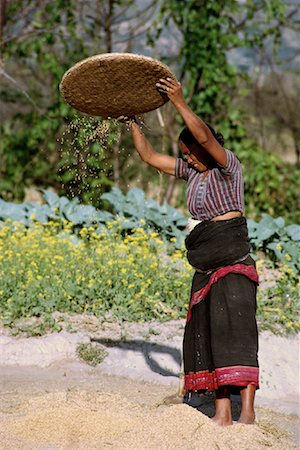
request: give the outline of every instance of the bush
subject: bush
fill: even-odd
[[[248,225],[249,235],[252,246],[255,251],[260,250],[264,252],[274,261],[279,261],[283,262],[292,269],[294,273],[300,274],[300,225],[294,224],[285,226],[285,221],[282,217],[274,218],[268,215],[264,215],[260,222],[256,222],[250,219],[247,223]]]
[[[260,219],[262,212],[274,216],[283,216],[287,219],[289,223],[300,223],[299,194],[300,186],[299,167],[285,162],[279,157],[260,148],[254,140],[248,138],[246,130],[239,123],[238,119],[235,120],[236,129],[234,133],[231,125],[231,130],[224,128],[224,136],[229,149],[230,149],[240,158],[243,168],[243,173],[245,184],[245,196],[246,214],[256,220]],[[229,132],[233,135],[231,141]]]
[[[192,271],[183,256],[183,252],[177,249],[169,256],[165,243],[161,240],[156,232],[151,231],[147,232],[141,228],[136,229],[130,236],[122,237],[117,224],[108,224],[109,229],[96,233],[94,228],[82,228],[79,233],[81,240],[70,233],[71,224],[66,223],[62,230],[56,222],[49,222],[44,225],[37,223],[28,229],[23,224],[15,223],[3,227],[0,234],[0,313],[5,324],[10,325],[20,318],[25,317],[48,315],[55,311],[75,313],[87,312],[103,318],[109,313],[116,319],[139,321],[155,319],[162,320],[185,316]]]
[[[257,261],[257,268],[262,281],[260,289],[258,291],[258,314],[260,329],[269,329],[275,333],[281,333],[283,329],[287,334],[297,332],[300,328],[298,320],[300,310],[299,300],[300,296],[298,276],[287,263],[284,258],[276,270],[271,261],[261,260]],[[263,280],[267,272],[269,278],[266,284]]]
[[[5,223],[0,232],[0,315],[4,325],[18,328],[18,320],[22,318],[40,317],[44,323],[32,332],[42,334],[48,329],[57,330],[61,328],[52,315],[56,310],[63,313],[83,313],[92,314],[104,320],[112,317],[117,320],[139,321],[164,320],[185,318],[188,306],[190,287],[193,270],[186,260],[184,250],[174,249],[175,238],[171,238],[171,243],[163,242],[157,232],[140,228],[134,229],[130,235],[123,235],[121,221],[117,220],[107,224],[107,228],[97,232],[95,227],[82,227],[77,236],[72,233],[73,224],[66,222],[61,223],[50,221],[45,224],[32,223],[30,228],[26,228],[24,224],[16,222]],[[258,270],[261,277],[267,269],[273,275],[272,283],[263,283],[258,295],[258,320],[261,328],[279,332],[294,332],[298,330],[297,315],[299,294],[297,284],[297,276],[283,260],[274,273],[274,263],[258,260]]]
[[[143,191],[137,188],[133,188],[125,196],[118,188],[114,187],[109,193],[103,194],[101,198],[110,204],[110,207],[114,214],[107,211],[99,210],[90,205],[80,205],[77,198],[70,200],[65,197],[60,197],[51,191],[42,190],[46,204],[42,205],[33,204],[29,203],[17,204],[5,201],[0,199],[0,220],[13,219],[11,220],[21,222],[28,227],[33,220],[46,224],[49,220],[57,220],[60,224],[65,220],[73,224],[73,231],[77,234],[82,227],[89,227],[93,225],[97,225],[96,230],[100,232],[106,223],[113,220],[115,216],[119,219],[118,223],[121,228],[127,232],[135,228],[142,227],[155,230],[161,233],[162,237],[167,239],[176,238],[176,247],[181,249],[184,238],[183,231],[186,225],[187,220],[181,212],[165,203],[161,206],[155,201],[151,199],[146,199]]]
[[[118,222],[118,229],[122,231],[124,236],[136,228],[142,228],[159,232],[163,239],[167,241],[176,238],[173,244],[178,250],[182,248],[186,234],[185,227],[187,223],[187,219],[181,212],[165,203],[161,206],[154,200],[145,198],[144,192],[134,187],[125,196],[116,186],[110,192],[102,195],[102,199],[108,203],[107,207],[113,212],[98,210],[90,205],[81,205],[76,197],[70,201],[65,197],[60,197],[50,191],[43,191],[46,204],[40,205],[27,203],[19,204],[6,202],[0,199],[0,224],[7,219],[23,223],[28,228],[34,220],[45,224],[50,220],[55,221],[59,224],[58,228],[62,228],[64,221],[68,222],[72,232],[77,235],[82,228],[93,226],[98,233],[105,229],[107,224],[117,218]],[[251,219],[248,220],[249,237],[254,251],[260,250],[264,252],[275,261],[282,261],[283,258],[294,271],[300,273],[300,253],[299,249],[300,235],[300,225],[294,224],[286,226],[285,221],[282,217],[273,218],[265,213],[259,223]]]

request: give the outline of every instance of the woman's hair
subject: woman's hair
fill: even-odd
[[[178,139],[180,141],[187,145],[190,144],[197,144],[199,145],[198,141],[195,139],[193,135],[187,127],[185,127],[181,132]],[[223,148],[224,144],[224,139],[222,134],[215,131],[213,127],[209,124],[205,122],[206,125],[210,130],[215,138],[220,144]]]

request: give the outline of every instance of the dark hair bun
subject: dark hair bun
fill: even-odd
[[[218,142],[219,142],[222,147],[224,146],[224,138],[222,134],[218,132],[216,132],[215,137]]]

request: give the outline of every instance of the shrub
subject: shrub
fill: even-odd
[[[266,271],[273,276],[266,283],[262,283],[261,287],[258,291],[258,316],[260,325],[260,329],[269,329],[275,333],[281,333],[283,329],[287,334],[297,332],[300,328],[298,320],[300,309],[299,300],[300,296],[298,276],[288,264],[283,260],[276,270],[270,261],[258,260],[257,265],[258,271],[262,280]]]
[[[48,315],[55,311],[77,313],[86,312],[104,318],[108,312],[118,319],[135,321],[156,319],[163,320],[185,316],[191,275],[191,269],[183,257],[183,251],[177,250],[169,255],[165,244],[155,232],[138,228],[130,236],[122,237],[117,224],[108,224],[109,229],[96,233],[94,228],[82,228],[79,233],[81,240],[69,233],[72,224],[66,223],[62,231],[58,223],[50,222],[44,225],[38,223],[27,229],[23,224],[15,223],[3,227],[0,234],[0,312],[5,324],[12,324],[17,318]]]
[[[22,318],[41,317],[43,323],[34,330],[27,329],[28,333],[43,334],[49,329],[59,330],[60,326],[52,314],[56,311],[64,313],[83,313],[92,314],[104,320],[112,317],[117,320],[140,321],[180,319],[186,317],[193,269],[187,263],[184,250],[174,248],[175,238],[171,238],[171,243],[162,241],[158,233],[152,230],[134,229],[131,234],[123,236],[121,219],[107,224],[107,228],[100,231],[93,227],[82,227],[77,236],[72,233],[73,224],[65,221],[61,223],[50,221],[45,224],[31,222],[31,227],[27,228],[22,223],[12,222],[5,223],[0,232],[0,314],[3,324],[12,327],[18,327],[18,320]],[[268,269],[273,276],[272,283],[263,283],[258,296],[258,317],[261,328],[268,328],[278,332],[294,332],[298,330],[297,316],[299,295],[296,273],[283,260],[274,274],[274,263],[258,260],[258,270],[261,276]]]
[[[285,226],[285,221],[282,217],[274,218],[268,215],[264,215],[260,222],[256,222],[250,219],[248,221],[248,227],[250,240],[254,250],[260,250],[266,253],[272,260],[284,262],[288,266],[296,273],[300,273],[300,250],[299,246],[300,240],[300,225],[294,224]]]
[[[105,224],[117,217],[119,218],[119,225],[124,230],[129,231],[137,227],[150,228],[160,232],[163,238],[169,239],[175,236],[176,240],[176,247],[181,248],[184,239],[184,235],[183,231],[186,225],[187,220],[181,212],[165,203],[161,206],[155,201],[151,199],[146,199],[143,191],[137,188],[133,188],[125,196],[118,188],[113,187],[110,193],[102,195],[102,199],[109,203],[114,215],[110,212],[102,210],[98,210],[94,207],[90,205],[81,205],[77,198],[70,200],[65,197],[60,197],[51,191],[43,190],[45,200],[46,204],[42,205],[33,204],[29,203],[17,204],[0,200],[0,220],[13,219],[11,220],[21,222],[28,227],[33,220],[46,224],[50,220],[55,220],[59,222],[66,220],[73,224],[73,230],[76,234],[83,227],[89,227],[93,225],[98,225],[98,230],[102,230]]]
[[[68,222],[76,236],[82,228],[95,226],[97,233],[106,227],[107,223],[117,217],[119,230],[123,230],[124,234],[129,233],[136,228],[142,228],[159,232],[163,239],[168,240],[175,238],[174,246],[181,250],[186,234],[185,227],[188,220],[181,212],[167,204],[160,205],[152,199],[146,199],[144,193],[139,189],[133,188],[125,195],[115,186],[110,192],[103,195],[103,200],[108,203],[113,212],[98,210],[90,205],[80,205],[77,198],[69,200],[65,197],[60,197],[50,191],[43,191],[46,204],[40,205],[27,203],[19,204],[6,202],[0,199],[0,222],[9,219],[20,222],[29,227],[33,220],[43,223],[53,220],[60,224],[62,229],[64,221]],[[275,261],[280,261],[284,258],[292,269],[300,272],[300,253],[299,249],[300,235],[300,225],[294,224],[286,226],[284,218],[280,217],[274,218],[264,213],[262,220],[258,222],[248,218],[249,237],[254,250],[260,250],[266,253]]]

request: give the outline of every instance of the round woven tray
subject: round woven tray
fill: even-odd
[[[74,108],[90,115],[115,118],[121,115],[131,116],[141,114],[155,109],[161,106],[169,100],[166,94],[160,93],[155,86],[160,78],[168,78],[177,79],[166,65],[152,58],[128,53],[107,53],[93,56],[77,63],[64,74],[60,86],[60,92],[65,101]]]

